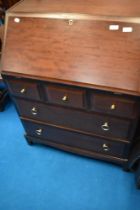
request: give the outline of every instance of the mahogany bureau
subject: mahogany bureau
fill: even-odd
[[[2,75],[8,87],[26,132],[25,137],[29,143],[40,143],[67,151],[82,155],[112,162],[121,165],[125,167],[128,161],[128,156],[134,145],[138,140],[140,135],[139,127],[140,117],[140,0],[135,1],[131,0],[127,1],[118,0],[116,3],[114,0],[101,1],[95,0],[39,0],[23,0],[7,11],[6,20],[6,26],[2,57]]]

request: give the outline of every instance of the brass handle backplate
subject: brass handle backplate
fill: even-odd
[[[37,135],[41,136],[42,135],[42,131],[44,130],[40,129],[37,129],[36,132]]]
[[[26,91],[25,87],[24,89],[23,87],[20,91],[21,94],[24,94]]]
[[[62,98],[63,103],[64,102],[67,102],[68,100],[68,96],[66,95],[65,94]]]
[[[113,103],[110,107],[111,110],[115,110],[116,109],[116,105],[114,104]]]
[[[32,115],[37,115],[38,114],[37,109],[36,107],[33,107],[31,111]]]
[[[107,131],[109,131],[110,127],[109,128],[108,122],[106,122],[101,126],[102,130]]]
[[[107,144],[103,144],[102,147],[105,152],[109,151],[109,146]]]

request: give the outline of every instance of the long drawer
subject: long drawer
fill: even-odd
[[[100,138],[87,135],[79,134],[81,133],[73,132],[69,131],[55,127],[43,124],[36,123],[31,121],[23,120],[23,124],[27,133],[27,135],[35,137],[38,137],[45,140],[45,139],[61,144],[67,145],[69,146],[83,149],[100,153],[111,155],[118,157],[124,158],[125,157],[124,153],[125,149],[130,145],[126,143],[119,143],[121,142],[107,140],[106,138]]]
[[[100,115],[95,113],[79,111],[57,106],[54,106],[46,104],[36,102],[32,102],[19,99],[16,99],[15,101],[17,105],[18,110],[21,116],[45,122],[49,124],[59,125],[59,126],[73,129],[83,131],[90,133],[108,137],[113,138],[127,139],[131,138],[132,126],[131,120],[127,120],[116,118],[111,117],[107,115]]]

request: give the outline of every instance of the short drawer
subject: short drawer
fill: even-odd
[[[65,106],[73,107],[78,108],[84,108],[85,104],[85,99],[84,101],[85,95],[85,91],[80,89],[65,87],[50,85],[49,85],[45,87],[45,89],[47,94],[48,100],[50,103],[57,104]]]
[[[52,124],[67,128],[68,128],[80,131],[108,137],[125,139],[132,138],[130,134],[132,132],[133,124],[130,120],[126,120],[108,116],[96,114],[94,113],[83,111],[70,109],[59,106],[55,106],[47,104],[36,102],[32,102],[19,99],[16,99],[15,101],[20,114],[23,117],[37,120],[45,122],[49,124]]]
[[[104,153],[106,154],[115,156],[120,157],[124,157],[124,151],[126,147],[128,147],[129,144],[122,143],[105,139],[103,138],[99,138],[81,134],[76,132],[72,132],[61,129],[51,126],[39,124],[28,121],[23,121],[23,124],[27,133],[27,135],[41,138],[45,140],[45,139],[58,143],[66,145],[73,147],[79,148],[100,153]]]
[[[117,96],[110,96],[102,94],[94,94],[94,92],[91,96],[91,106],[92,110],[103,113],[115,115],[117,116],[131,118],[131,117],[134,118],[136,114],[137,106],[136,101],[129,99],[122,98]]]
[[[35,82],[31,82],[15,79],[9,79],[8,81],[7,79],[8,86],[11,93],[12,94],[16,96],[27,98],[31,99],[40,100],[39,92],[38,90],[38,86]]]

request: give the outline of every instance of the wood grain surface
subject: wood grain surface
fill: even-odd
[[[41,124],[37,122],[29,121],[22,118],[22,122],[26,131],[28,134],[29,135],[35,137],[39,137],[45,140],[46,139],[50,140],[51,142],[55,142],[60,144],[64,144],[75,148],[79,148],[84,149],[88,151],[94,151],[102,154],[111,155],[122,158],[127,158],[125,157],[124,156],[124,149],[129,145],[121,142],[113,141],[101,138],[100,137],[84,135],[79,133],[69,131],[45,124]],[[107,144],[109,147],[110,148],[108,152],[103,150],[103,144]],[[42,129],[42,133],[41,136],[37,135],[36,130],[39,130],[37,129]]]
[[[139,17],[140,15],[140,1],[138,0],[116,0],[118,1],[110,0],[105,0],[107,1],[101,0],[58,0],[26,0],[22,0],[20,4],[18,4],[10,9],[9,12],[29,12],[36,13],[34,12],[41,13],[43,12],[48,13],[52,12],[71,13],[81,13],[95,15],[107,15],[113,16],[134,17]]]
[[[110,31],[109,26],[114,22],[104,21],[75,20],[73,25],[69,25],[67,20],[48,19],[40,18],[30,18],[26,17],[22,18],[20,23],[14,23],[14,17],[10,17],[9,20],[5,46],[3,53],[2,71],[6,72],[18,73],[32,77],[63,81],[86,86],[90,85],[100,89],[109,89],[115,91],[133,94],[140,95],[140,60],[139,62],[140,54],[140,28],[139,24],[117,23],[120,28],[118,31]],[[122,27],[133,27],[133,33],[122,33]]]

